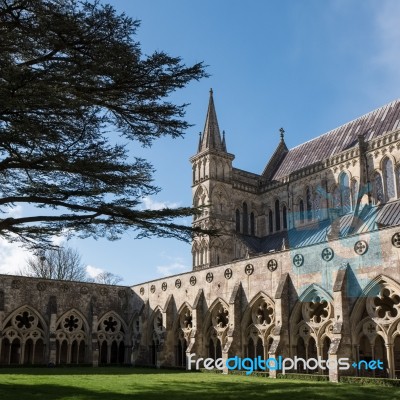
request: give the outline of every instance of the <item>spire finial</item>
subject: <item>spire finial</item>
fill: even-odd
[[[285,131],[282,127],[279,129],[280,133],[281,141],[285,140],[284,139],[284,135]]]
[[[213,90],[211,87],[209,92],[210,94],[211,97],[213,94]]]

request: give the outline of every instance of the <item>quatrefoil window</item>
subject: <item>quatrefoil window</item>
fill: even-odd
[[[224,275],[226,279],[230,279],[231,278],[233,273],[232,274],[232,269],[228,268],[224,271]]]
[[[270,306],[265,302],[261,304],[258,306],[256,313],[257,322],[262,325],[267,325],[271,324],[272,320],[273,312],[273,308]]]
[[[330,309],[329,304],[327,300],[322,298],[318,295],[315,295],[309,302],[305,303],[305,315],[309,321],[314,323],[319,324],[326,320],[329,316]]]
[[[324,248],[321,254],[321,256],[324,261],[328,261],[332,260],[334,256],[334,252],[331,248],[327,247],[328,248]]]
[[[277,261],[274,259],[272,259],[268,261],[267,267],[269,270],[269,271],[273,272],[277,269],[278,265]]]
[[[21,314],[17,315],[15,319],[17,323],[17,327],[21,329],[23,328],[28,329],[32,327],[32,324],[34,320],[34,316],[30,315],[28,311],[25,311]]]
[[[368,250],[368,245],[366,241],[360,240],[361,241],[357,241],[354,246],[354,250],[358,255],[362,255],[366,253]]]
[[[79,320],[73,315],[71,315],[67,318],[65,318],[64,328],[67,329],[71,332],[75,329],[78,328],[78,324]]]
[[[114,318],[110,316],[109,318],[104,321],[105,329],[106,332],[112,331],[110,332],[115,332],[116,328],[116,327],[118,324],[118,322],[113,319]]]
[[[252,275],[254,271],[254,266],[251,264],[247,264],[245,267],[245,271],[246,275]]]
[[[392,292],[388,288],[384,288],[382,291],[380,296],[374,298],[375,313],[379,318],[384,319],[390,319],[394,318],[398,316],[398,311],[396,306],[400,303],[400,297]]]
[[[400,233],[398,232],[399,233],[395,233],[392,237],[392,243],[394,247],[399,248],[400,248]]]
[[[304,258],[303,255],[299,254],[296,254],[293,258],[293,264],[297,267],[298,267],[302,266],[304,262]]]
[[[229,314],[228,310],[223,307],[221,307],[218,311],[215,318],[216,319],[216,323],[219,328],[224,328],[228,325],[229,319]]]
[[[188,308],[183,315],[183,317],[182,324],[184,329],[191,329],[192,327],[192,314],[190,310]]]

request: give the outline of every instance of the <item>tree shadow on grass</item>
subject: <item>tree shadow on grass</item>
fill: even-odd
[[[118,391],[113,387],[109,389],[58,385],[54,384],[26,384],[14,383],[0,384],[0,399],[19,400],[24,398],[46,400],[126,400],[130,399],[151,400],[185,400],[189,399],[232,400],[254,399],[283,400],[287,399],[304,400],[400,400],[400,390],[396,388],[391,388],[368,386],[359,386],[343,384],[333,384],[318,382],[265,381],[261,378],[250,379],[239,382],[227,379],[222,379],[217,382],[213,381],[191,379],[184,382],[180,381],[178,377],[169,381],[157,381],[157,375],[154,375],[154,384],[146,386],[136,382],[124,383]]]

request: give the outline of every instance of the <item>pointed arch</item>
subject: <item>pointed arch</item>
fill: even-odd
[[[386,201],[388,201],[392,200],[396,198],[396,193],[393,162],[391,158],[387,157],[386,157],[382,160],[381,165],[382,165],[381,169],[383,174],[383,183],[385,194]]]

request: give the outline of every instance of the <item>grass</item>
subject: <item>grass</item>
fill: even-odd
[[[347,384],[336,384],[324,382],[318,382],[272,379],[260,377],[182,372],[162,370],[131,368],[56,368],[52,369],[26,368],[19,369],[0,369],[0,399],[13,400],[27,399],[32,400],[121,400],[135,399],[146,400],[187,400],[208,399],[212,400],[239,399],[251,400],[256,399],[281,400],[348,400],[400,400],[400,389],[374,386],[362,386]]]

